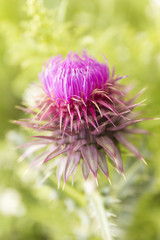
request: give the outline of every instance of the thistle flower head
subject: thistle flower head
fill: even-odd
[[[109,180],[108,159],[117,170],[123,174],[123,164],[119,147],[119,142],[132,152],[135,156],[144,161],[136,147],[128,140],[127,135],[146,132],[133,126],[144,119],[137,119],[137,115],[132,112],[135,107],[139,105],[134,103],[139,94],[128,100],[126,96],[129,90],[128,88],[118,83],[122,77],[111,75],[107,63],[100,63],[95,59],[89,56],[84,52],[81,57],[78,54],[70,52],[64,60],[61,55],[50,58],[47,63],[44,63],[42,71],[39,75],[40,80],[42,84],[42,93],[35,100],[36,104],[36,108],[22,108],[22,110],[31,113],[33,117],[32,121],[29,119],[17,121],[18,124],[35,129],[48,134],[35,136],[36,140],[30,142],[23,146],[38,145],[36,149],[34,146],[33,151],[41,147],[45,150],[32,162],[31,167],[38,163],[43,164],[53,159],[58,156],[56,159],[57,167],[57,176],[59,182],[63,174],[65,183],[69,177],[75,170],[80,163],[85,180],[91,172],[97,179],[97,172],[99,168]],[[26,151],[22,156],[28,156]]]
[[[43,70],[39,76],[44,88],[45,93],[50,97],[58,102],[64,102],[69,103],[72,98],[82,99],[86,102],[90,97],[94,89],[99,89],[104,90],[104,85],[109,79],[109,71],[108,66],[100,63],[94,59],[87,56],[88,55],[84,52],[81,58],[78,54],[70,52],[64,61],[61,55],[59,55],[54,58],[49,59],[49,61],[44,65]]]

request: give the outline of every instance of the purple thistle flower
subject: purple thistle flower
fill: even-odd
[[[107,160],[109,159],[113,166],[123,175],[123,164],[119,147],[119,142],[123,145],[138,158],[145,162],[143,158],[135,146],[128,140],[127,135],[136,134],[142,134],[147,132],[133,126],[146,119],[137,119],[137,114],[133,113],[133,109],[141,104],[134,103],[140,92],[130,100],[125,99],[129,90],[130,89],[116,82],[124,77],[114,76],[114,71],[111,76],[108,64],[101,63],[89,56],[84,52],[81,57],[75,53],[70,52],[64,60],[61,55],[49,59],[47,63],[44,63],[42,72],[39,75],[43,90],[39,98],[35,99],[36,107],[32,108],[20,108],[33,115],[33,120],[29,119],[16,121],[18,124],[41,131],[47,132],[47,135],[42,135],[34,136],[36,139],[25,144],[22,146],[30,146],[35,145],[32,152],[44,147],[44,151],[32,162],[31,167],[39,163],[44,164],[58,156],[57,163],[57,171],[58,183],[63,175],[65,183],[73,172],[74,172],[78,164],[81,163],[82,172],[85,179],[87,179],[90,172],[97,178],[97,172],[99,168],[109,180],[109,174]],[[21,158],[25,157],[32,151],[26,151]]]

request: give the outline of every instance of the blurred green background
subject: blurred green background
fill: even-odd
[[[80,52],[85,49],[99,60],[103,61],[102,53],[106,56],[111,67],[115,66],[117,75],[131,75],[123,83],[132,82],[135,86],[135,92],[144,87],[148,88],[142,98],[147,98],[146,105],[142,107],[145,116],[160,117],[160,0],[143,0],[139,1],[127,0],[83,0],[79,1],[71,0],[46,0],[42,1],[30,0],[0,0],[0,239],[5,240],[70,240],[74,239],[87,240],[91,239],[101,240],[99,229],[95,229],[95,224],[86,201],[81,184],[82,180],[78,180],[73,187],[68,183],[64,191],[58,190],[54,173],[43,185],[45,172],[39,173],[33,170],[24,176],[24,173],[28,165],[28,161],[18,162],[18,158],[22,151],[16,151],[14,147],[26,140],[25,134],[22,129],[9,123],[9,120],[23,117],[23,113],[16,109],[14,105],[20,105],[23,99],[27,97],[26,90],[30,83],[38,80],[38,74],[41,70],[43,62],[51,56],[62,53],[64,56],[71,50]],[[137,140],[147,162],[148,166],[135,173],[136,179],[131,178],[134,182],[134,186],[130,182],[120,185],[116,175],[113,185],[110,189],[110,195],[114,198],[120,198],[121,204],[107,207],[117,213],[116,223],[122,225],[124,240],[160,240],[160,121],[151,121],[140,124],[153,133],[147,137],[138,138]],[[109,184],[103,178],[99,188]],[[142,178],[138,179],[140,174]]]

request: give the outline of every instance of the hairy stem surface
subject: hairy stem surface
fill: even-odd
[[[88,196],[89,200],[93,205],[93,207],[96,213],[96,216],[99,222],[102,234],[104,240],[113,240],[112,237],[109,223],[106,215],[106,211],[103,204],[102,198],[100,194],[96,189],[93,179],[92,180],[88,186],[88,183],[85,187],[85,191]]]

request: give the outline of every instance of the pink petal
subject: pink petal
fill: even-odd
[[[38,135],[36,136],[31,136],[34,138],[47,139],[45,140],[53,141],[53,142],[57,140],[61,140],[61,138],[56,138],[52,136],[48,136]]]
[[[136,156],[144,162],[144,159],[143,158],[136,147],[128,140],[122,132],[119,132],[114,135],[117,140],[122,144]]]
[[[104,174],[105,176],[106,174],[107,179],[109,177],[109,173],[108,168],[106,157],[104,152],[100,151],[98,153],[98,165],[101,170]]]
[[[65,131],[68,125],[69,121],[70,120],[68,115],[67,115],[65,120],[64,125],[63,133],[65,133]]]
[[[87,180],[90,170],[85,161],[84,160],[81,164],[82,173],[85,180]]]
[[[139,128],[129,128],[131,129],[127,128],[129,129],[124,129],[125,132],[131,134],[149,134],[149,131]]]
[[[82,140],[76,140],[72,143],[70,147],[71,151],[70,151],[72,155],[74,152],[77,152],[81,146],[82,147],[85,143],[86,145],[86,140],[84,139]]]
[[[78,163],[80,160],[80,156],[81,156],[79,152],[76,153],[72,155],[69,155],[67,160],[64,172],[64,182],[66,182],[76,167]]]
[[[39,163],[43,161],[43,159],[47,157],[48,153],[48,150],[47,150],[43,152],[36,157],[31,163],[29,167],[29,169],[30,169],[35,166],[39,164]]]
[[[59,155],[68,151],[69,150],[69,146],[65,147],[64,147],[61,145],[59,145],[56,149],[49,154],[42,163],[43,164],[54,158]]]
[[[141,122],[145,120],[146,119],[137,119],[139,120],[134,120],[123,123],[116,127],[112,127],[108,128],[108,130],[113,131],[117,131],[127,127],[131,125],[133,125],[139,122]]]
[[[90,107],[89,109],[91,113],[93,118],[97,125],[98,127],[97,117],[95,111],[93,107]]]
[[[109,103],[105,102],[102,100],[97,100],[98,103],[104,106],[109,109],[117,115],[118,115],[118,113],[115,108],[110,105]]]
[[[58,181],[58,189],[60,185],[60,181],[65,169],[66,164],[67,160],[67,158],[65,157],[61,158],[60,157],[59,161],[56,173]]]
[[[29,156],[33,153],[46,146],[44,145],[32,145],[34,146],[30,146],[30,147],[25,150],[27,151],[23,151],[25,152],[19,157],[19,161],[23,161],[25,158]]]
[[[107,153],[107,154],[111,159],[117,167],[119,170],[119,171],[123,172],[123,163],[121,158],[120,153],[118,149],[113,142],[109,137],[105,136],[106,137],[100,137],[96,139],[97,143],[104,148]]]
[[[85,120],[87,124],[88,127],[88,122],[87,111],[85,107],[83,105],[82,109]]]
[[[35,145],[44,145],[44,146],[48,144],[51,144],[53,142],[47,139],[35,139],[37,140],[33,140],[25,143],[17,147],[17,149],[30,146]]]
[[[84,159],[87,165],[92,172],[95,177],[97,176],[97,167],[98,157],[98,153],[96,147],[95,147],[92,145],[87,145],[89,146],[84,146],[81,148],[81,152]]]

